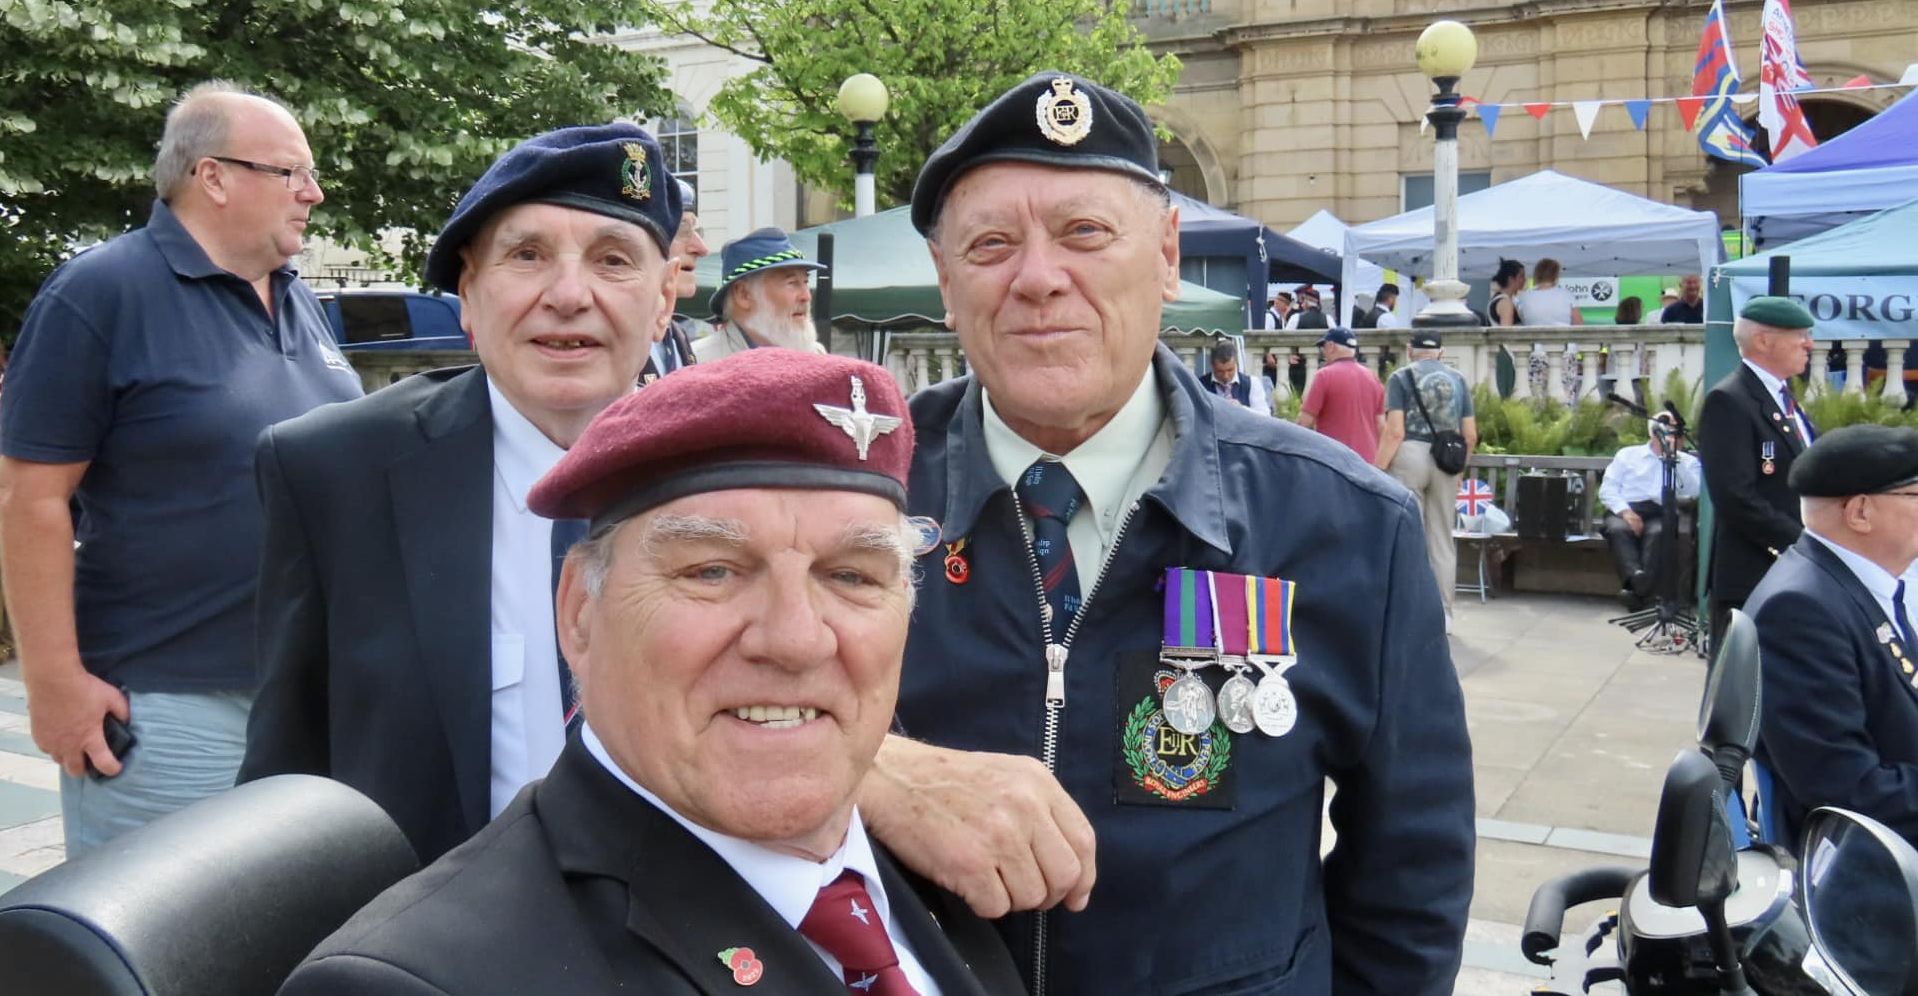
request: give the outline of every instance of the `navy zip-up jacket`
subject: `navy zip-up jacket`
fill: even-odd
[[[1406,490],[1328,438],[1215,399],[1163,345],[1152,366],[1176,435],[1165,476],[1144,495],[1114,549],[1105,579],[1090,595],[1067,659],[1064,703],[1058,714],[1056,775],[1097,831],[1098,879],[1087,911],[1013,915],[1000,924],[1032,988],[1054,994],[1393,994],[1450,994],[1459,963],[1474,872],[1473,774],[1463,706],[1416,507]],[[949,546],[929,555],[907,650],[898,712],[906,734],[944,747],[1041,756],[1048,718],[1040,602],[1011,491],[993,470],[984,445],[979,385],[969,376],[921,391],[910,402],[918,440],[910,483],[912,513],[938,518],[970,571],[942,570]],[[1208,569],[1296,581],[1297,664],[1283,674],[1297,700],[1297,726],[1281,737],[1213,729],[1195,738],[1165,726],[1156,693],[1175,673],[1160,663],[1163,573],[1168,566]],[[1337,787],[1329,813],[1338,843],[1321,863],[1321,818],[1328,779]],[[1035,942],[1045,932],[1044,980],[1034,978]],[[1215,690],[1225,675],[1213,666],[1202,671]]]

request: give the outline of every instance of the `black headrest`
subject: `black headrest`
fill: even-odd
[[[1759,710],[1761,698],[1760,652],[1754,622],[1740,610],[1733,610],[1720,643],[1701,703],[1698,725],[1699,746],[1714,754],[1724,747],[1737,747],[1747,757],[1754,748],[1759,734]]]
[[[306,775],[283,775],[248,783],[164,817],[22,884],[0,898],[0,992],[12,994],[141,994],[145,996],[214,996],[271,993],[317,944],[384,889],[419,867],[406,839],[379,806],[341,783]]]

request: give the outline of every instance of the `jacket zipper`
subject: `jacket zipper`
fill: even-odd
[[[1059,642],[1053,642],[1050,605],[1045,596],[1042,572],[1038,564],[1031,525],[1014,502],[1014,514],[1020,524],[1040,609],[1047,670],[1045,716],[1041,748],[1041,760],[1049,772],[1056,770],[1060,716],[1065,700],[1065,669],[1070,647],[1094,597],[1102,588],[1120,545],[1141,503],[1134,500],[1122,519],[1106,552],[1094,582]],[[1046,996],[1046,948],[1048,911],[1040,910],[1034,914],[1035,933],[1033,985],[1031,996]]]

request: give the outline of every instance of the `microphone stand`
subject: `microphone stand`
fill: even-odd
[[[1685,427],[1655,420],[1650,424],[1654,436],[1661,444],[1661,530],[1656,598],[1652,607],[1607,620],[1639,635],[1635,648],[1651,653],[1678,655],[1688,652],[1703,656],[1702,628],[1694,613],[1681,600],[1679,592],[1679,513],[1676,493],[1677,471],[1681,443],[1686,434]]]

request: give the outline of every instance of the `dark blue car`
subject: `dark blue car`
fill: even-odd
[[[334,290],[316,289],[316,294],[325,311],[337,341],[343,350],[470,350],[470,341],[460,324],[460,302],[456,296],[384,289],[356,289]]]

